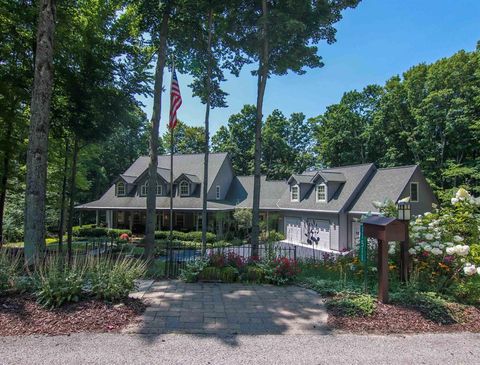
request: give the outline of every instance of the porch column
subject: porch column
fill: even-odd
[[[107,224],[107,228],[112,228],[113,226],[113,211],[111,210],[106,210],[106,216]]]
[[[79,226],[82,227],[82,212],[80,209],[79,214]]]
[[[129,230],[132,231],[133,229],[133,212],[130,211],[129,214]]]
[[[99,215],[99,211],[97,208],[96,213],[96,225],[98,228],[99,224],[99,220],[100,222]]]
[[[269,235],[269,212],[267,209],[266,214],[266,236],[268,239]]]

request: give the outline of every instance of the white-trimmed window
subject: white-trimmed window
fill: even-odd
[[[300,201],[299,200],[299,187],[298,185],[295,185],[291,186],[291,201],[296,202]]]
[[[411,182],[410,185],[410,201],[413,202],[418,202],[419,200],[419,186],[418,182]]]
[[[124,182],[122,181],[121,181],[117,183],[117,196],[125,196],[126,194],[126,187]]]
[[[316,201],[319,202],[326,202],[327,200],[327,188],[326,184],[322,183],[316,186]]]
[[[216,185],[216,200],[220,200],[221,196],[221,190],[220,185]]]
[[[158,196],[162,196],[163,194],[163,185],[159,183],[157,183],[156,188],[156,195]]]
[[[140,194],[141,196],[145,196],[147,195],[148,187],[148,181],[147,181],[142,185],[141,186],[141,190]]]
[[[184,180],[180,182],[179,186],[180,196],[189,196],[190,194],[190,186],[188,182]]]

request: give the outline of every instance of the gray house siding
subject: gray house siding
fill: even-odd
[[[411,202],[411,211],[413,216],[416,216],[432,210],[432,203],[439,204],[430,186],[426,180],[421,170],[417,167],[401,194],[400,199],[410,196],[410,185],[413,181],[418,183],[418,202]]]
[[[231,183],[234,176],[233,169],[229,158],[225,158],[219,170],[209,188],[207,195],[207,200],[216,200],[216,185],[220,186],[220,200],[224,200],[228,192]],[[209,180],[213,177],[209,176]]]

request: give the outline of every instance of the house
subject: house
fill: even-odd
[[[260,198],[261,219],[271,222],[271,217],[275,217],[275,222],[271,223],[270,229],[276,228],[284,233],[287,242],[302,246],[314,247],[320,250],[335,252],[351,249],[360,236],[358,218],[367,213],[379,213],[371,202],[389,199],[395,202],[406,197],[411,197],[412,214],[417,215],[429,211],[436,199],[419,166],[407,166],[388,168],[377,168],[372,163],[316,170],[291,175],[288,180],[276,181],[268,180],[262,175]],[[178,230],[201,230],[203,167],[203,154],[174,155],[174,185],[170,187],[170,156],[159,156],[158,160],[156,193],[157,219],[157,229],[166,230],[169,226],[170,189],[173,189],[174,228]],[[127,228],[139,233],[144,232],[146,217],[146,198],[149,156],[141,156],[124,173],[118,176],[109,189],[99,200],[80,205],[75,208],[82,211],[97,211],[97,224],[101,212],[105,212],[107,225],[111,227]],[[218,217],[239,208],[251,208],[253,200],[253,176],[235,176],[229,155],[225,153],[211,153],[209,160],[208,209],[210,230],[217,230]]]

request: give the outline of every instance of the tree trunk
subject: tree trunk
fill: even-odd
[[[47,167],[49,116],[53,79],[53,43],[55,24],[55,0],[41,0],[39,7],[39,18],[37,32],[35,67],[31,107],[31,112],[26,169],[27,167],[25,208],[25,225],[24,250],[26,263],[31,264],[44,253],[45,245],[45,210]]]
[[[73,254],[72,247],[73,225],[74,211],[74,207],[76,187],[76,183],[77,163],[79,147],[78,146],[78,140],[76,136],[74,138],[74,143],[72,163],[71,169],[70,188],[70,192],[68,213],[67,234],[67,247],[68,263],[70,264],[72,260]]]
[[[259,212],[260,198],[261,176],[261,136],[263,112],[263,102],[268,74],[268,47],[267,26],[268,12],[266,0],[262,0],[262,39],[260,51],[261,57],[260,57],[258,74],[257,97],[256,111],[254,165],[254,180],[253,199],[252,222],[252,233],[251,237],[252,251],[252,256],[258,256],[259,230]]]
[[[170,3],[168,3],[163,13],[160,35],[160,43],[157,54],[157,59],[155,75],[154,94],[153,111],[151,120],[150,143],[150,161],[148,169],[148,184],[146,204],[147,208],[146,217],[145,246],[145,251],[144,256],[149,262],[153,259],[155,242],[156,208],[156,185],[157,181],[158,151],[159,128],[161,113],[161,106],[163,82],[164,69],[166,61],[166,52],[168,28],[168,23],[170,14]]]
[[[6,196],[8,184],[8,180],[10,167],[10,161],[12,157],[12,140],[14,121],[14,102],[11,107],[12,107],[12,112],[9,117],[7,121],[6,134],[5,132],[4,154],[2,164],[2,176],[0,182],[0,249],[4,243],[3,228],[4,212],[5,206]]]
[[[65,224],[64,225],[65,219],[65,211],[66,191],[67,179],[68,167],[69,145],[69,140],[67,136],[65,139],[65,148],[64,167],[63,172],[62,191],[60,209],[60,220],[59,224],[58,245],[58,250],[61,255],[63,254],[63,239]]]
[[[209,124],[211,89],[211,66],[212,56],[211,51],[212,29],[212,22],[213,12],[210,8],[208,22],[207,67],[207,95],[205,115],[205,135],[204,158],[204,173],[203,186],[202,209],[202,256],[206,255],[207,238],[206,240],[207,228],[207,204],[208,182],[208,173],[209,151]]]

